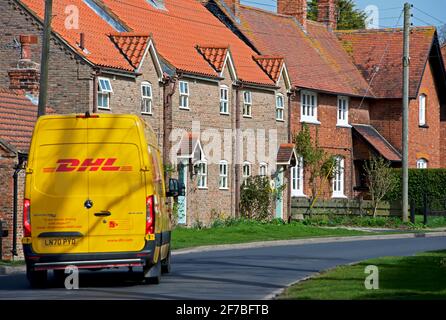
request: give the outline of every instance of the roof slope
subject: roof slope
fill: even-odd
[[[139,66],[142,60],[148,44],[150,39],[149,35],[129,33],[114,33],[109,35],[111,39],[134,68],[137,69]]]
[[[359,135],[371,146],[382,156],[389,161],[394,162],[400,162],[402,158],[400,153],[373,127],[369,125],[361,124],[353,124],[352,126]]]
[[[252,58],[256,53],[233,33],[211,13],[196,0],[164,0],[165,9],[157,9],[146,0],[128,0],[124,1],[110,0],[95,0],[104,6],[111,15],[134,34],[150,35],[156,44],[158,52],[167,63],[181,71],[215,77],[219,75],[197,50],[196,46],[212,41],[211,45],[230,48],[239,80],[247,82],[271,86],[275,85]],[[54,14],[53,25],[54,31],[69,43],[74,49],[93,63],[103,66],[133,71],[137,63],[141,61],[140,54],[144,39],[140,37],[126,38],[108,38],[110,34],[116,35],[117,30],[100,17],[81,0],[59,0],[54,3]],[[79,29],[66,29],[65,24],[66,17],[65,9],[71,5],[76,6],[79,10]],[[21,2],[42,19],[44,1],[38,0],[16,0]],[[85,46],[88,52],[82,51],[78,45],[81,32],[85,34]]]
[[[357,68],[343,49],[335,35],[327,30],[325,26],[308,20],[307,33],[304,33],[295,18],[247,6],[240,5],[240,22],[239,28],[242,32],[262,54],[284,56],[291,80],[294,86],[336,93],[361,96],[366,94],[368,85]]]
[[[14,147],[17,151],[28,152],[33,130],[37,117],[37,106],[31,103],[31,101],[25,97],[25,92],[17,90],[1,89],[0,87],[0,138]]]
[[[402,71],[403,41],[403,33],[402,29],[377,29],[375,30],[336,31],[336,33],[345,49],[351,56],[354,62],[361,71],[364,77],[369,81],[373,78],[371,85],[372,90],[375,95],[380,98],[402,98]],[[410,45],[411,64],[410,65],[410,97],[416,97],[418,90],[430,52],[436,30],[434,27],[414,27],[412,31]]]
[[[441,49],[442,54],[443,58],[443,60],[446,68],[446,44],[444,44]]]

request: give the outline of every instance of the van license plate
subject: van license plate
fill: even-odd
[[[44,241],[44,245],[47,247],[57,247],[66,246],[64,247],[75,246],[77,243],[77,239],[73,238],[59,238],[55,239],[45,239]]]

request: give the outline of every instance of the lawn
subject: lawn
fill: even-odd
[[[370,235],[370,233],[340,229],[325,229],[313,226],[309,226],[296,222],[288,224],[276,223],[263,223],[252,221],[244,221],[242,222],[236,222],[232,225],[228,225],[202,229],[190,228],[176,228],[172,234],[172,248],[177,249],[207,245],[231,244],[253,242],[257,241],[284,240],[314,237],[346,236],[363,235]]]
[[[368,260],[353,266],[341,266],[316,277],[290,287],[278,299],[327,300],[388,300],[392,299],[405,300],[446,299],[446,251],[423,253],[415,256],[405,257],[390,257]],[[379,290],[369,290],[365,289],[364,281],[367,276],[364,272],[365,268],[370,265],[376,265],[379,269]]]

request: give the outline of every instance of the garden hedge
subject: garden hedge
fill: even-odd
[[[431,209],[446,209],[446,169],[409,169],[409,198],[411,202],[414,201],[416,208],[423,208],[423,195],[426,193]],[[401,199],[402,185],[402,169],[395,169],[394,172],[400,178],[396,179],[397,183],[394,190],[386,196],[387,200],[393,201]]]

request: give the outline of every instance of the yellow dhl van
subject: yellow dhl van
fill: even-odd
[[[46,283],[48,270],[54,270],[56,277],[62,277],[66,266],[75,266],[81,269],[99,269],[119,267],[142,267],[145,279],[151,283],[159,283],[161,272],[170,272],[170,253],[171,223],[170,214],[165,202],[165,196],[178,196],[178,180],[169,181],[169,190],[166,195],[162,161],[155,134],[144,121],[134,115],[87,115],[45,116],[39,118],[34,130],[26,171],[24,203],[23,245],[27,268],[27,275],[31,286],[40,287]]]

